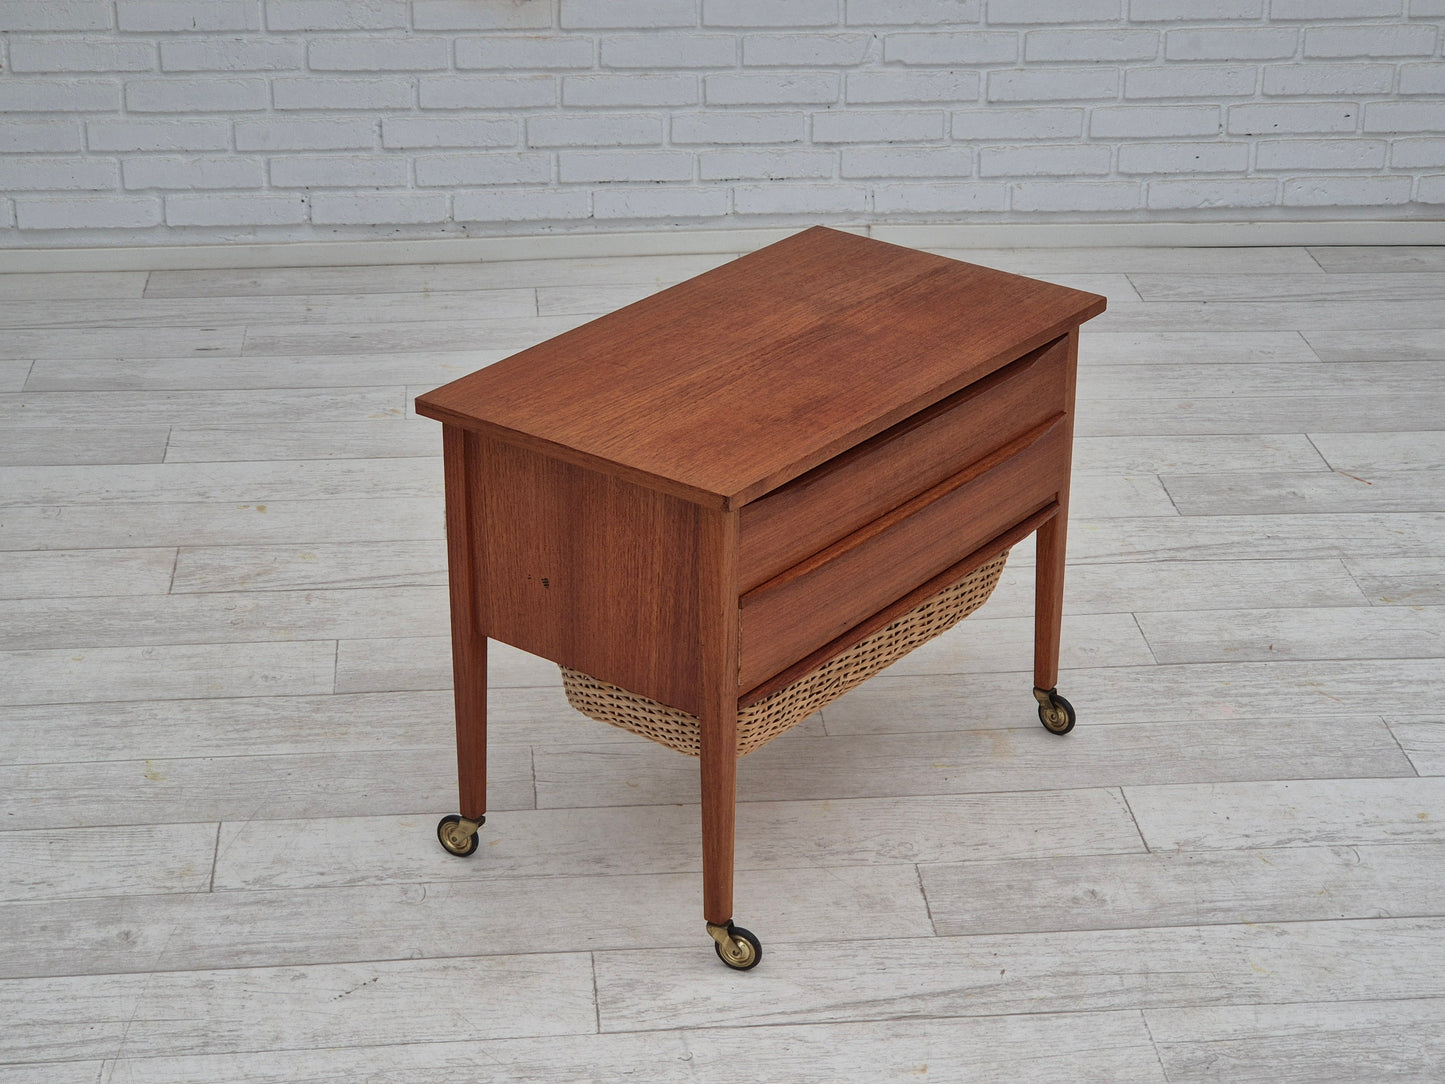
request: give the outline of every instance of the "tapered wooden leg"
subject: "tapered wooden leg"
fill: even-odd
[[[1039,689],[1050,690],[1056,688],[1061,640],[1061,624],[1063,605],[1066,538],[1066,512],[1062,509],[1038,528],[1036,539],[1037,551],[1036,574],[1034,685]]]
[[[453,652],[459,792],[461,815],[469,820],[480,821],[486,812],[486,639],[482,637],[474,642],[459,647],[454,639]]]
[[[718,956],[728,967],[747,971],[761,960],[761,944],[755,935],[733,924],[734,843],[736,816],[738,663],[738,589],[737,582],[738,512],[706,510],[700,512],[699,581],[700,772],[704,913],[708,934],[714,941]]]
[[[701,775],[702,845],[704,892],[704,915],[707,922],[725,926],[732,918],[737,761],[736,750],[736,697],[734,693],[732,711],[720,706],[702,716],[700,771]]]
[[[737,577],[738,513],[707,509],[700,511],[699,626],[699,675],[701,683],[700,738],[700,763],[704,880],[704,912],[708,923],[725,924],[731,919],[737,763],[736,726],[738,688],[738,604]]]
[[[1037,536],[1035,669],[1033,694],[1038,704],[1039,719],[1047,731],[1057,735],[1069,734],[1075,726],[1076,715],[1072,705],[1057,692],[1064,586],[1066,505],[1039,528]]]
[[[444,429],[444,458],[455,712],[461,816],[471,822],[481,822],[486,810],[486,728],[487,656],[486,636],[477,607],[477,549],[473,535],[472,506],[476,491],[468,454],[468,440],[465,431],[448,425]]]

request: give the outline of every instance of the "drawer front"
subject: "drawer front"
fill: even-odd
[[[1068,342],[1060,338],[1026,356],[742,508],[740,516],[740,588],[745,593],[958,472],[988,452],[1067,408]]]
[[[1055,415],[942,483],[741,597],[740,689],[749,690],[860,623],[1056,499],[1067,487],[1070,452],[1069,433],[1062,415]]]

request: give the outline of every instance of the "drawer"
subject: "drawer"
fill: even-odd
[[[1062,414],[1056,414],[941,483],[742,596],[740,603],[740,689],[747,691],[844,633],[1055,500],[1067,488],[1070,454],[1069,432]]]
[[[1034,351],[929,408],[849,450],[740,510],[740,590],[752,589],[961,470],[991,450],[1067,408],[1069,360],[1067,339],[1059,339]]]

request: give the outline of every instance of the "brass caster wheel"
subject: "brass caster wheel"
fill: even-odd
[[[1071,704],[1057,693],[1056,689],[1044,690],[1035,687],[1034,694],[1039,704],[1038,712],[1041,723],[1051,733],[1059,735],[1067,734],[1074,728],[1076,721],[1076,713]]]
[[[479,844],[478,829],[486,821],[484,816],[472,821],[457,815],[448,815],[440,820],[437,827],[437,837],[443,848],[451,854],[461,857],[468,856],[475,852]]]
[[[730,921],[725,925],[707,923],[707,930],[715,943],[715,950],[720,960],[730,968],[743,971],[753,968],[760,962],[762,954],[761,944],[757,936],[745,929],[736,926]]]

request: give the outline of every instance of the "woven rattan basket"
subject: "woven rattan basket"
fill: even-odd
[[[771,695],[737,712],[738,756],[744,757],[919,646],[952,627],[986,602],[998,583],[1008,554],[1007,550],[947,589],[935,594],[882,629]],[[563,666],[562,671],[566,696],[572,707],[592,719],[628,730],[691,756],[699,756],[699,722],[697,717]]]

